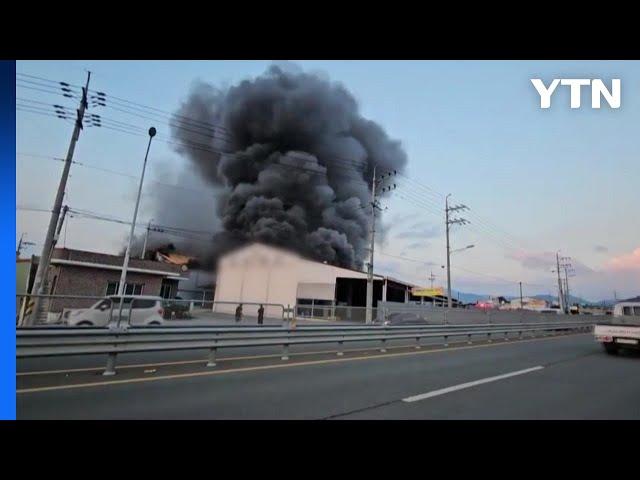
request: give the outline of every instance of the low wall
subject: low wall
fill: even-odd
[[[543,313],[525,310],[513,310],[509,311],[493,310],[464,309],[436,307],[429,304],[420,305],[389,302],[378,302],[377,318],[382,319],[393,313],[412,313],[420,316],[432,324],[453,324],[492,323],[496,324],[505,323],[539,323],[549,322],[554,320],[563,321],[570,319],[574,321],[585,321],[585,323],[593,323],[599,321],[611,322],[612,317],[603,315],[599,316],[593,315],[565,315],[554,313]]]

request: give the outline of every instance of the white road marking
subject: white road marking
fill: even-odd
[[[409,397],[403,399],[403,402],[411,403],[442,395],[456,391],[495,381],[529,373],[535,371],[543,369],[543,365],[530,368],[505,374],[486,378],[449,387]]]
[[[317,365],[387,358],[411,356],[446,352],[449,353],[464,350],[483,348],[493,348],[503,346],[512,346],[518,343],[525,343],[563,339],[567,336],[535,338],[524,340],[519,340],[514,343],[507,342],[458,347],[406,352],[359,357],[341,357],[337,359],[269,365],[254,367],[230,369],[213,371],[170,375],[154,377],[142,377],[123,380],[107,381],[78,384],[38,387],[15,390],[17,394],[91,387],[118,384],[125,384],[174,379],[217,375],[241,372],[288,368],[309,365]],[[574,336],[583,336],[588,334],[575,334]],[[544,367],[534,367],[539,370]],[[369,355],[370,351],[364,354]]]

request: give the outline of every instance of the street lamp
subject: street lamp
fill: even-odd
[[[149,137],[149,141],[144,160],[136,202],[131,226],[129,238],[124,260],[118,291],[118,296],[121,297],[121,307],[123,300],[122,296],[125,294],[125,285],[128,266],[130,257],[130,253],[137,217],[143,183],[147,161],[148,156],[152,139],[156,134],[156,129],[152,127],[148,130]]]
[[[475,247],[475,245],[471,244],[473,245],[469,245],[463,248],[457,249],[450,252],[450,253],[454,253],[470,249]]]

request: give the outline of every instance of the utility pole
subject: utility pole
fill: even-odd
[[[367,279],[366,302],[366,323],[372,323],[373,303],[373,273],[374,255],[375,233],[375,223],[376,209],[382,210],[378,204],[376,198],[377,187],[384,179],[384,173],[378,180],[376,177],[376,172],[377,166],[374,165],[372,178],[371,197],[371,212],[372,216],[371,221],[369,259],[367,266]],[[382,188],[382,192],[389,191],[396,188],[396,184],[393,184]],[[396,175],[395,169],[393,172],[387,172],[387,176]]]
[[[51,249],[49,255],[48,263],[50,264],[55,247],[57,244],[64,222],[67,212],[68,214],[69,207],[65,205],[62,210],[62,214],[59,220],[57,227],[56,232],[54,236]],[[43,281],[43,285],[46,281],[46,278],[44,283]]]
[[[32,289],[30,294],[44,295],[44,281],[48,270],[51,253],[53,246],[55,230],[58,223],[64,195],[75,148],[80,132],[83,128],[83,121],[86,110],[88,106],[87,101],[88,89],[90,80],[91,72],[88,71],[86,85],[82,89],[82,96],[78,110],[74,129],[68,150],[63,171],[54,203],[44,243]],[[29,324],[33,324],[38,313],[40,304],[39,297],[36,297],[34,304],[33,313],[25,321]]]
[[[520,309],[523,309],[523,301],[522,286],[522,282],[519,282],[520,294]]]
[[[366,323],[372,323],[373,292],[373,272],[375,233],[376,185],[376,165],[374,165],[372,179],[371,205],[372,213],[370,237],[370,243],[367,282],[366,299]]]
[[[153,220],[149,220],[148,225],[146,231],[141,257],[141,259],[144,259],[145,257],[147,245],[149,234],[151,227],[151,221]]]
[[[433,284],[436,277],[434,275],[432,270],[431,273],[429,277],[428,278],[430,281],[430,287],[432,291],[433,289]]]
[[[471,223],[462,218],[456,219],[450,219],[450,212],[468,209],[468,207],[464,205],[458,205],[450,208],[448,201],[451,194],[448,194],[445,199],[445,219],[446,227],[447,271],[448,299],[448,309],[452,308],[451,272],[450,267],[450,256],[451,252],[450,243],[450,225],[457,224],[463,225],[469,223]]]
[[[561,309],[564,313],[566,308],[564,298],[560,271],[560,267],[559,252],[557,252],[556,255],[557,266],[556,270],[558,279],[558,290],[559,294],[558,296],[560,309]]]
[[[129,239],[124,260],[117,294],[120,298],[121,305],[124,302],[122,297],[125,293],[125,286],[128,267],[130,256],[130,252],[133,240],[138,211],[141,195],[146,167],[149,152],[152,139],[156,133],[156,129],[152,127],[148,130],[149,140],[144,160],[134,212],[130,232]]]
[[[570,263],[571,257],[562,257],[559,259],[563,262],[559,266],[564,269],[565,277],[565,305],[567,309],[568,313],[570,313],[571,304],[569,290],[569,285],[568,278],[570,277],[569,270],[573,273],[572,264]]]

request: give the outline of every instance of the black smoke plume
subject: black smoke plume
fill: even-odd
[[[187,157],[194,173],[218,195],[214,198],[203,195],[198,212],[209,212],[217,218],[217,233],[209,245],[197,247],[210,261],[229,248],[254,240],[289,248],[322,261],[346,267],[361,268],[366,255],[371,212],[370,193],[374,164],[378,178],[387,171],[401,171],[406,163],[406,155],[399,141],[392,140],[379,125],[361,116],[356,100],[343,86],[316,75],[274,65],[258,78],[243,81],[227,89],[218,89],[207,83],[197,83],[174,116],[172,134],[178,152]],[[182,224],[195,225],[188,219],[190,211],[180,210]],[[171,210],[171,205],[159,205],[156,211]]]

